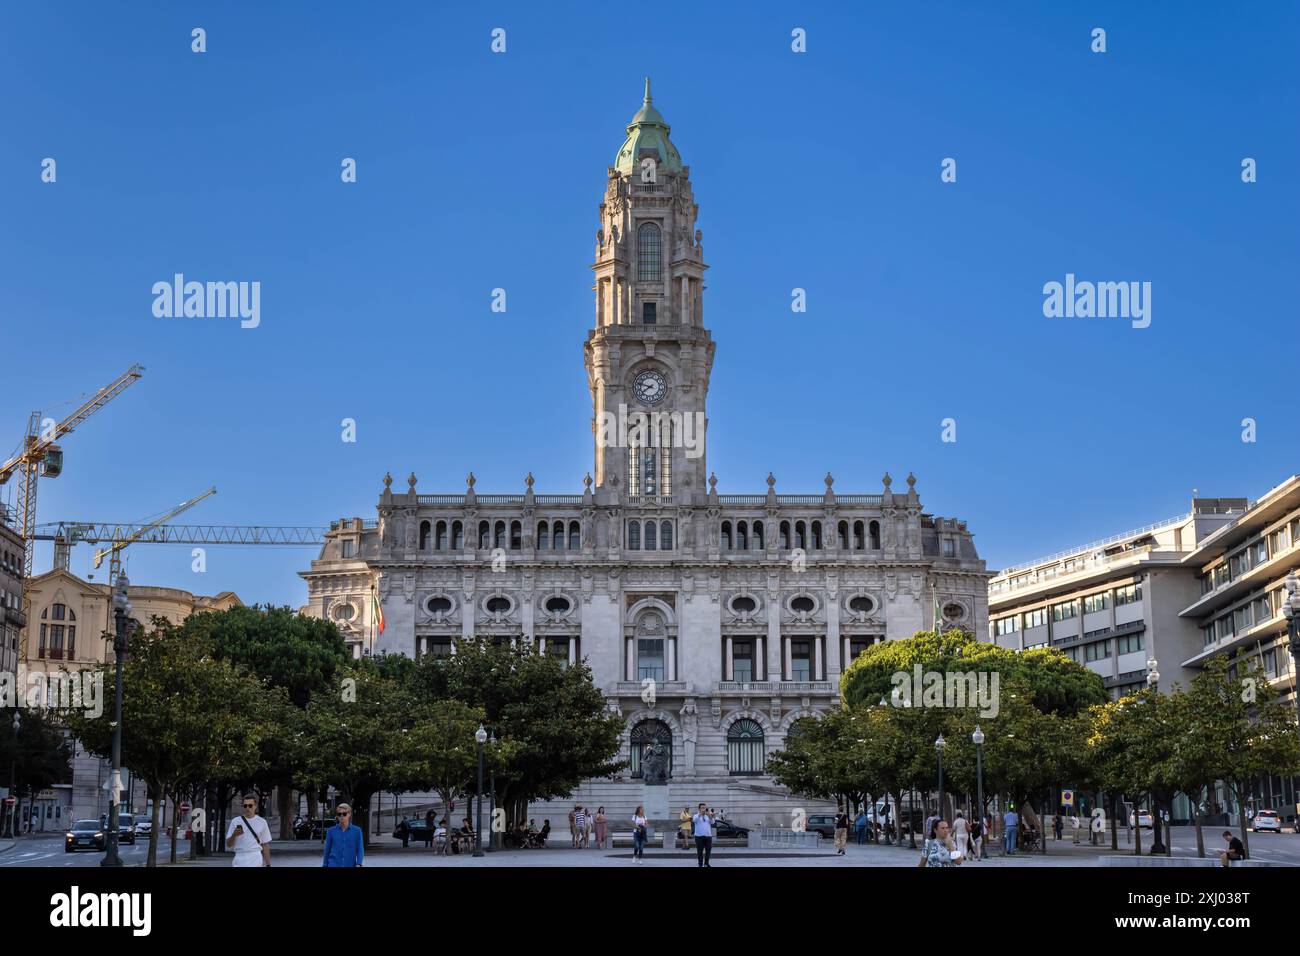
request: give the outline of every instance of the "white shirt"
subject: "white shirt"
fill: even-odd
[[[225,835],[228,841],[237,827],[242,827],[242,833],[236,838],[233,848],[235,855],[234,866],[262,866],[261,844],[271,843],[271,835],[267,821],[258,815],[254,815],[251,819],[240,815],[231,822]],[[250,831],[257,833],[256,840]],[[261,843],[256,842],[259,838]]]
[[[712,837],[713,835],[711,818],[706,814],[696,814],[692,817],[694,828],[694,835],[697,837]]]

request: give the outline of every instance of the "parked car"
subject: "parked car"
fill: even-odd
[[[749,829],[723,820],[716,820],[713,825],[714,834],[716,838],[729,839],[748,839]]]
[[[137,831],[135,823],[134,815],[126,813],[119,813],[118,819],[119,831],[119,843],[126,843],[134,846],[136,842]]]
[[[1282,826],[1280,816],[1276,811],[1270,810],[1260,810],[1256,814],[1253,820],[1253,829],[1256,833],[1266,830],[1274,832],[1281,833]]]
[[[809,832],[818,832],[823,838],[830,839],[834,839],[834,826],[835,816],[830,814],[824,815],[810,815],[807,817],[806,830]]]
[[[1153,829],[1153,819],[1151,814],[1146,811],[1140,811],[1137,815],[1137,827]],[[1129,819],[1129,826],[1132,827],[1135,825],[1134,814],[1130,812]]]
[[[430,833],[424,817],[409,817],[404,821],[409,829],[409,839],[411,843],[423,843],[429,840]],[[401,839],[401,821],[398,822],[392,834],[394,838]]]
[[[312,820],[302,820],[294,826],[294,835],[296,839],[312,839],[316,840],[323,839],[324,832],[334,825],[335,820],[314,819]]]
[[[101,851],[106,849],[106,836],[98,820],[78,820],[65,834],[65,852],[71,853],[79,849],[92,849]]]

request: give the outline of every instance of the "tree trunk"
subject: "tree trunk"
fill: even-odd
[[[146,867],[156,867],[157,849],[161,821],[160,816],[160,804],[164,801],[160,800],[160,788],[153,784],[147,784],[147,793],[152,803],[151,816],[152,823],[149,840]]]
[[[181,822],[178,818],[177,813],[177,808],[179,800],[179,790],[173,792],[172,796],[173,814],[173,827],[172,838],[170,842],[169,855],[169,862],[173,864],[177,862],[177,845],[182,836],[180,832],[181,826]]]
[[[1202,814],[1200,810],[1200,794],[1193,795],[1189,794],[1189,800],[1191,801],[1197,846],[1197,852],[1198,858],[1205,858],[1206,854],[1205,851]]]
[[[1134,846],[1134,855],[1141,856],[1140,810],[1138,803],[1134,801],[1132,810],[1133,818]]]
[[[290,777],[286,774],[281,777],[277,784],[278,806],[278,812],[280,819],[280,839],[285,840],[292,839],[292,817],[290,809],[290,804],[293,793]]]
[[[1116,799],[1113,793],[1110,796],[1111,820],[1111,833],[1112,851],[1118,851],[1118,835],[1116,815]]]
[[[1244,858],[1249,859],[1250,855],[1247,828],[1246,803],[1241,794],[1246,790],[1243,788],[1239,792],[1234,786],[1233,791],[1237,801],[1240,820],[1240,834],[1244,850]]]

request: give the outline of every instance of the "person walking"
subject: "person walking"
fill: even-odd
[[[633,827],[633,835],[634,863],[639,864],[643,863],[644,847],[648,834],[648,822],[642,805],[638,805],[631,820]]]
[[[1062,838],[1063,832],[1063,822],[1059,813],[1055,814],[1053,819],[1054,839],[1059,842]]]
[[[981,857],[981,849],[985,832],[985,825],[982,817],[978,815],[971,821],[970,838],[971,852],[970,859],[978,861]]]
[[[578,808],[576,805],[568,814],[568,820],[571,837],[571,847],[576,848],[578,844],[577,838],[576,819]]]
[[[1004,854],[1009,855],[1015,855],[1017,847],[1019,816],[1013,807],[1009,807],[1003,818],[1004,830]]]
[[[575,833],[575,847],[580,848],[585,848],[586,844],[587,824],[587,819],[585,809],[580,803],[575,809],[574,821]]]
[[[845,855],[849,825],[849,817],[842,805],[837,808],[837,813],[834,820],[834,838],[837,855]]]
[[[606,849],[605,845],[607,828],[607,819],[605,813],[604,806],[598,808],[594,821],[596,847],[599,849]]]
[[[242,797],[242,814],[234,819],[227,829],[225,846],[234,851],[233,867],[269,867],[271,863],[270,851],[271,835],[267,822],[257,814],[257,799],[255,794],[249,793]]]
[[[363,866],[364,850],[361,828],[352,825],[352,810],[348,803],[340,803],[336,810],[336,818],[338,822],[327,831],[324,846],[322,867],[359,867]]]
[[[698,806],[698,811],[692,818],[692,826],[697,852],[698,867],[711,867],[710,861],[713,838],[713,825],[717,815],[707,810],[707,804],[701,802]]]
[[[436,815],[431,807],[425,814],[426,831],[425,836],[426,846],[432,848],[433,844],[433,838],[436,827]]]
[[[677,836],[683,849],[687,849],[691,844],[692,828],[691,819],[692,817],[689,806],[684,806],[679,818],[679,826]]]
[[[864,845],[866,839],[866,835],[868,824],[868,819],[864,808],[861,808],[855,820],[856,841],[858,845]]]
[[[951,829],[952,839],[955,846],[964,856],[970,849],[969,825],[962,812],[958,810],[955,815]]]

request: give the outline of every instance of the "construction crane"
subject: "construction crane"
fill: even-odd
[[[179,504],[152,522],[133,528],[120,526],[113,529],[110,539],[112,543],[108,547],[98,550],[94,557],[93,566],[97,569],[101,566],[105,557],[110,557],[109,586],[113,587],[120,573],[121,560],[120,556],[122,551],[135,542],[140,540],[150,531],[216,493],[217,489],[213,486],[200,494]]]
[[[34,554],[34,539],[38,482],[39,477],[55,478],[61,474],[63,467],[63,452],[57,441],[101,409],[142,376],[144,369],[142,365],[134,364],[109,384],[100,389],[69,415],[49,429],[41,430],[41,412],[32,412],[19,454],[0,465],[0,485],[7,483],[16,471],[19,475],[16,508],[24,544],[22,615],[25,622],[30,611],[29,588],[25,585],[32,573]]]
[[[322,546],[328,529],[323,527],[300,526],[224,525],[190,525],[156,524],[148,526],[93,522],[64,521],[38,525],[34,540],[54,542],[54,568],[66,570],[70,567],[70,549],[80,543],[97,544],[115,540],[125,534],[134,534],[136,543],[220,545],[243,545]]]

